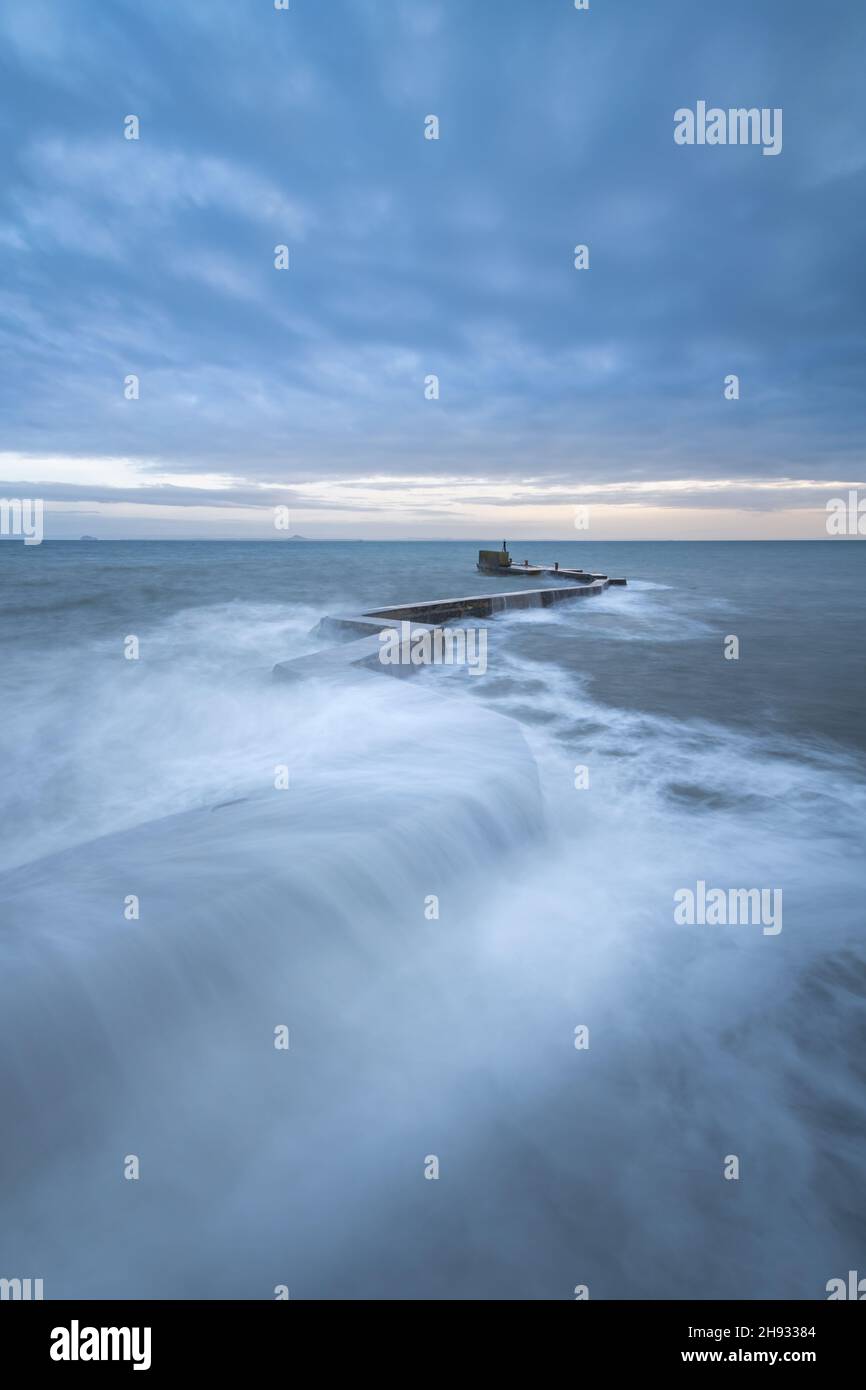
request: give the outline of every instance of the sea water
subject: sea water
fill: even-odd
[[[487,672],[470,680],[456,668],[424,670],[411,680],[351,671],[287,686],[271,678],[273,664],[318,650],[321,615],[551,582],[483,577],[473,568],[479,543],[57,543],[0,545],[2,860],[0,879],[0,1277],[41,1277],[47,1297],[320,1297],[569,1299],[583,1285],[591,1298],[824,1298],[827,1281],[863,1264],[866,966],[864,935],[864,559],[857,544],[510,544],[513,556],[627,575],[630,586],[566,605],[500,616],[488,625]],[[698,885],[784,894],[784,929],[675,921],[675,894]]]

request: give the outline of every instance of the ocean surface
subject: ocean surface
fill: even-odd
[[[864,895],[866,550],[856,543],[510,543],[515,560],[554,560],[628,577],[628,587],[560,607],[499,616],[489,624],[486,673],[426,668],[410,681],[362,671],[279,684],[273,664],[324,646],[311,632],[323,614],[548,583],[479,576],[476,555],[477,543],[0,543],[0,826],[0,1277],[43,1278],[46,1297],[272,1298],[280,1285],[294,1298],[569,1299],[584,1285],[592,1298],[825,1298],[826,1281],[866,1267],[866,933]],[[720,889],[771,889],[783,894],[783,928],[675,922],[674,894],[701,881]],[[728,636],[739,638],[739,660],[724,659]],[[138,637],[139,659],[124,659],[127,637]]]

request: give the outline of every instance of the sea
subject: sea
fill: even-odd
[[[866,919],[864,892],[866,551],[855,541],[752,543],[508,542],[515,561],[554,561],[628,578],[596,598],[499,615],[486,624],[486,670],[426,666],[411,677],[325,664],[296,683],[274,679],[274,665],[330,646],[315,630],[325,614],[552,583],[478,574],[475,553],[501,538],[465,542],[3,542],[0,546],[0,1115],[0,1278],[42,1278],[46,1298],[415,1299],[826,1299],[827,1281],[866,1269]],[[778,931],[757,920],[677,921],[677,894],[773,892]]]

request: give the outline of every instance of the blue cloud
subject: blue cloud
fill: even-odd
[[[864,98],[858,63],[866,32],[866,13],[856,0],[819,8],[808,0],[736,0],[710,11],[686,0],[657,4],[597,4],[580,14],[566,0],[294,1],[287,13],[262,0],[197,3],[7,0],[2,13],[0,392],[5,448],[23,453],[133,457],[164,474],[202,468],[269,485],[377,473],[547,478],[558,483],[689,477],[850,477],[860,464],[864,423],[863,232]],[[784,108],[784,152],[770,160],[751,147],[685,148],[673,144],[673,111],[694,102]],[[734,408],[722,398],[723,377],[738,373],[743,394]],[[125,402],[121,385],[129,372],[141,377],[141,400]],[[123,118],[133,112],[142,122],[139,142],[123,139]],[[424,118],[434,112],[442,124],[438,142],[423,139]],[[573,270],[574,244],[590,246],[590,270]],[[423,400],[427,374],[440,376],[441,400]],[[290,271],[274,270],[274,246],[290,247]]]

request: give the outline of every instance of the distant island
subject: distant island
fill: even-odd
[[[98,540],[98,538],[94,536],[90,535],[83,535],[80,537],[80,541],[85,541],[89,542]]]
[[[307,541],[310,539],[298,534],[293,534],[285,538],[290,541]]]

